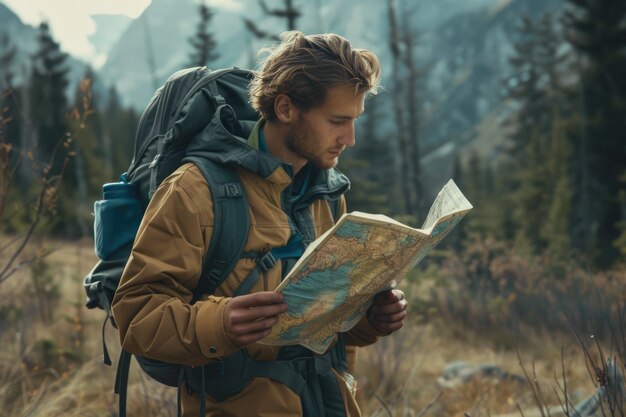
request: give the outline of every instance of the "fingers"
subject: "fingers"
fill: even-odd
[[[392,332],[400,329],[403,325],[407,315],[406,311],[402,311],[397,313],[388,315],[378,314],[371,314],[368,318],[371,324],[375,329],[384,334],[388,334]]]
[[[251,333],[263,332],[267,330],[271,330],[271,327],[278,322],[278,316],[272,316],[274,317],[269,317],[255,321],[231,325],[231,333],[241,335]]]
[[[400,312],[404,312],[408,306],[408,302],[403,299],[389,304],[373,304],[370,311],[371,315],[392,315]]]
[[[388,304],[392,304],[399,301],[404,300],[405,297],[403,291],[395,289],[393,290],[388,290],[378,293],[374,298],[373,304],[376,305]]]
[[[287,304],[282,301],[284,297],[283,294],[274,292],[260,292],[233,298],[226,304],[224,312],[224,325],[226,334],[235,346],[245,346],[255,342],[268,335],[271,331],[271,327],[278,322],[278,316],[287,311]]]
[[[266,291],[245,295],[231,299],[227,306],[229,324],[236,324],[256,321],[268,317],[279,315],[287,310],[287,305],[283,303],[284,295],[281,293]]]
[[[244,323],[231,326],[227,333],[228,336],[235,346],[245,346],[258,341],[270,334],[272,326],[278,322],[278,316],[267,318],[250,323]]]
[[[388,334],[401,328],[407,315],[406,310],[408,306],[408,302],[404,298],[404,293],[399,290],[389,290],[381,293],[377,294],[371,307],[368,316],[371,325],[381,333]]]
[[[262,291],[233,298],[231,301],[235,303],[239,307],[254,307],[269,304],[273,304],[282,302],[284,298],[284,294],[272,291]]]
[[[371,311],[370,315],[370,319],[379,322],[392,322],[404,320],[407,315],[406,306],[403,307],[395,308],[390,312],[384,311],[385,312],[377,311]]]
[[[371,310],[370,314],[369,319],[373,326],[377,328],[381,326],[394,323],[403,322],[407,315],[406,309],[406,305],[394,308],[393,312],[387,312],[387,309],[383,312]]]
[[[229,319],[230,324],[237,324],[257,321],[257,320],[278,315],[287,311],[287,304],[283,303],[275,304],[254,307],[247,307],[231,306],[230,310]]]
[[[391,334],[391,333],[396,331],[403,327],[404,323],[404,320],[392,323],[381,323],[375,324],[377,325],[372,324],[373,327],[380,332],[385,335]]]

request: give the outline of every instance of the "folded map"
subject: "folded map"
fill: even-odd
[[[344,214],[330,230],[310,244],[302,256],[287,276],[275,290],[285,295],[285,301],[290,308],[281,316],[269,335],[259,343],[282,346],[300,344],[321,355],[327,350],[339,332],[346,332],[356,325],[366,312],[376,294],[395,285],[431,251],[456,225],[472,207],[453,181],[449,180],[437,196],[421,229],[412,228],[384,215],[355,212]]]

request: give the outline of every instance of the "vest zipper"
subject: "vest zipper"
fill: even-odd
[[[268,284],[269,276],[269,271],[263,271],[263,291],[268,291],[269,289],[269,282]]]

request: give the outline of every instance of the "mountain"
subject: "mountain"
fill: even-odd
[[[419,94],[421,122],[420,143],[426,181],[438,189],[452,174],[453,158],[456,153],[477,143],[495,146],[506,137],[499,122],[512,111],[503,94],[502,80],[511,75],[512,70],[508,61],[518,35],[515,30],[523,14],[538,16],[546,11],[561,8],[561,0],[443,0],[428,2],[397,0],[401,23],[408,23],[415,34],[417,65],[423,74]],[[141,16],[133,22],[111,50],[106,64],[102,67],[101,76],[116,86],[127,102],[140,110],[145,107],[154,91],[170,74],[187,65],[189,42],[198,21],[197,3],[192,0],[154,0]],[[297,27],[305,33],[335,32],[349,38],[356,46],[369,48],[378,55],[383,65],[383,86],[390,86],[391,55],[388,44],[387,0],[316,0],[294,2],[303,11]],[[278,33],[285,25],[284,21],[264,15],[257,0],[240,0],[209,4],[214,12],[211,30],[217,40],[220,57],[212,67],[253,67],[257,50],[270,42],[255,39],[245,30],[243,16],[251,17],[258,27]],[[378,99],[388,111],[378,126],[391,137],[395,130],[390,93],[383,92]],[[267,0],[268,7],[278,7],[283,1]]]
[[[164,82],[170,74],[187,65],[189,50],[189,39],[193,34],[198,21],[198,8],[196,0],[153,0],[140,17],[133,22],[111,50],[107,61],[101,71],[103,78],[116,85],[128,103],[138,108],[144,108],[156,87]],[[386,25],[387,8],[385,0],[349,0],[337,1],[325,0],[305,1],[299,0],[294,3],[301,8],[302,12],[298,27],[306,33],[335,32],[345,36],[359,46],[368,47],[383,56],[387,56]],[[256,50],[267,45],[269,41],[254,39],[246,30],[243,21],[244,16],[252,18],[258,26],[278,33],[286,27],[284,21],[264,15],[257,0],[210,2],[214,15],[210,29],[217,40],[220,58],[214,63],[214,67],[250,67],[254,65]],[[493,3],[494,0],[475,0],[460,2],[456,0],[441,0],[413,6],[415,18],[414,24],[425,29],[432,28],[450,16]],[[283,1],[274,0],[266,2],[270,8],[282,5]]]
[[[100,75],[108,83],[116,87],[125,101],[137,108],[144,108],[154,91],[172,73],[186,66],[189,49],[188,39],[194,31],[197,20],[197,3],[189,0],[154,0],[139,18],[132,22],[110,51],[106,62],[100,71]],[[213,21],[212,30],[218,33],[221,60],[225,62],[237,62],[239,53],[236,48],[230,47],[233,42],[230,37],[233,33],[229,26],[239,18],[227,9],[220,9]]]
[[[15,49],[15,56],[11,68],[0,68],[0,72],[9,72],[14,75],[14,82],[21,83],[23,75],[27,73],[26,69],[30,54],[36,50],[36,33],[35,29],[28,25],[24,24],[16,14],[4,4],[0,3],[0,56],[6,53],[8,49]]]
[[[428,191],[432,194],[453,175],[454,158],[457,154],[465,161],[472,150],[487,160],[495,161],[501,153],[508,134],[503,123],[514,110],[514,104],[506,100],[503,81],[512,75],[512,68],[508,60],[514,53],[513,44],[520,38],[516,30],[524,13],[536,18],[547,11],[558,11],[562,4],[561,0],[501,0],[487,7],[454,16],[428,34],[425,40],[426,47],[421,58],[424,62],[429,63],[422,93],[430,102],[422,110],[423,117],[421,131],[422,168],[425,175],[424,183],[434,185],[432,189]]]
[[[438,187],[451,175],[450,162],[455,154],[470,146],[495,146],[494,138],[504,139],[500,121],[512,111],[503,94],[502,80],[511,75],[512,70],[508,61],[518,35],[515,29],[523,15],[540,16],[543,12],[561,7],[561,0],[444,0],[427,2],[397,0],[401,22],[410,25],[415,35],[417,65],[421,73],[419,97],[421,118],[420,143],[425,172],[433,177],[431,183]],[[193,34],[199,21],[197,0],[153,0],[140,17],[130,21],[116,17],[97,16],[98,29],[92,40],[99,50],[109,56],[97,75],[103,84],[115,86],[126,103],[140,110],[144,108],[155,90],[174,72],[187,66],[190,49],[189,39]],[[390,86],[391,55],[388,44],[387,1],[375,0],[294,0],[302,13],[297,26],[305,33],[335,32],[348,38],[357,46],[373,50],[380,58],[383,65],[383,86]],[[246,30],[243,21],[244,16],[250,18],[262,29],[279,33],[285,26],[285,21],[264,15],[258,0],[223,0],[209,3],[214,13],[210,29],[217,41],[219,57],[211,66],[215,68],[235,66],[249,68],[255,65],[256,51],[272,42],[253,38]],[[0,5],[0,33],[7,27],[26,58],[34,49],[35,30],[21,23],[5,6]],[[384,91],[379,98],[387,112],[379,124],[381,131],[392,139],[395,129],[392,111],[391,94]],[[268,8],[279,7],[284,3],[280,0],[267,0]]]
[[[4,71],[10,71],[14,76],[13,83],[18,85],[24,82],[24,78],[30,73],[31,56],[37,51],[37,29],[29,25],[24,24],[16,14],[4,4],[0,2],[0,57],[9,49],[16,48],[16,54],[11,68],[0,68],[0,74]],[[88,66],[86,63],[71,56],[68,56],[67,63],[69,70],[69,77],[68,96],[72,94],[81,78],[83,77]],[[1,40],[6,39],[6,44]]]
[[[96,28],[95,32],[89,36],[89,40],[92,44],[97,54],[99,55],[97,61],[93,66],[97,67],[104,63],[108,54],[112,47],[128,27],[131,23],[133,19],[124,15],[92,15]],[[102,63],[98,61],[102,59]]]
[[[431,69],[425,81],[424,95],[435,99],[430,103],[429,114],[423,127],[423,134],[428,140],[425,145],[437,144],[449,138],[455,132],[463,132],[484,118],[503,101],[502,80],[511,75],[512,68],[507,60],[514,54],[513,44],[519,38],[515,29],[524,13],[537,18],[543,12],[560,7],[560,0],[506,0],[495,3],[489,7],[453,17],[431,34],[424,60],[431,63]]]

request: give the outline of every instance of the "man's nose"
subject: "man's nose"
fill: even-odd
[[[343,131],[339,141],[343,145],[347,147],[350,147],[355,145],[355,126],[354,121],[353,121],[346,123],[346,126],[344,131]]]

